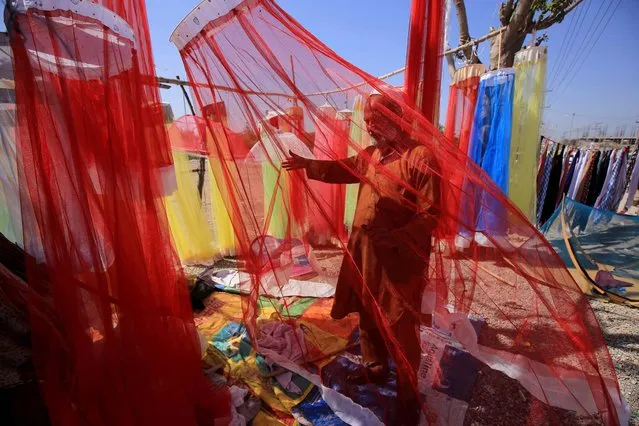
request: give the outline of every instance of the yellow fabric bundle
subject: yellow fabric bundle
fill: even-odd
[[[215,246],[212,232],[202,209],[197,190],[196,177],[189,164],[188,154],[174,151],[173,156],[177,186],[177,190],[164,198],[165,205],[171,233],[175,247],[182,262],[191,263],[206,262],[218,255],[219,251]]]
[[[515,80],[511,147],[510,154],[509,196],[516,206],[520,208],[531,221],[535,220],[536,199],[537,193],[536,182],[537,166],[540,141],[540,130],[546,81],[547,48],[541,46],[526,49],[517,53],[515,59]]]

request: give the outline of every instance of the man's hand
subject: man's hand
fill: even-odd
[[[306,169],[309,163],[309,160],[298,155],[289,150],[290,157],[282,163],[282,166],[285,170],[290,171],[298,170],[302,169]]]

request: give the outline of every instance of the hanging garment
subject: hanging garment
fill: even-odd
[[[557,197],[558,187],[557,183],[560,178],[563,160],[563,146],[562,149],[557,149],[552,159],[548,181],[549,182],[544,200],[543,207],[539,222],[541,226],[551,217],[555,209],[554,201],[555,201]]]
[[[580,195],[580,199],[582,204],[586,204],[587,200],[595,181],[598,164],[602,154],[598,149],[594,154],[591,164],[589,166],[584,183],[584,187]]]
[[[577,150],[575,155],[570,165],[570,167],[566,180],[566,184],[564,188],[564,195],[568,195],[569,189],[573,179],[574,179],[579,161],[583,154],[580,150]]]
[[[625,179],[627,183],[627,185],[624,191],[628,191],[630,183],[632,179],[632,175],[637,159],[637,157],[639,153],[639,149],[637,149],[628,154],[628,168],[627,173]]]
[[[450,86],[448,105],[445,128],[445,135],[459,148],[460,152],[466,154],[468,151],[472,126],[477,100],[480,78],[485,72],[485,65],[478,64],[466,66],[457,70]],[[462,198],[461,194],[457,193],[449,193],[448,201],[451,211],[460,211],[461,207],[460,202]],[[461,188],[462,186],[464,170],[460,170],[460,173],[453,177],[455,180],[455,186]],[[451,234],[456,232],[455,226],[451,222]]]
[[[602,168],[602,164],[605,160],[606,152],[604,151],[599,151],[599,154],[597,158],[596,162],[593,167],[592,173],[589,184],[587,193],[585,197],[584,205],[592,206],[596,200],[597,185]]]
[[[245,138],[252,139],[253,135],[249,133],[237,134],[226,127],[226,117],[220,121],[216,116],[215,121],[206,122],[206,152],[208,152],[208,164],[205,164],[205,169],[210,171],[206,177],[209,182],[209,195],[207,199],[211,207],[208,220],[212,227],[216,247],[221,256],[235,255],[235,241],[233,225],[234,218],[228,208],[229,197],[228,188],[218,182],[220,171],[224,169],[226,164],[238,164],[236,173],[251,177],[250,182],[247,189],[262,192],[264,187],[258,183],[260,175],[259,167],[255,167],[250,161],[243,161],[248,157],[249,153]],[[227,141],[218,146],[217,141]]]
[[[569,188],[568,195],[569,198],[574,199],[575,196],[582,183],[585,172],[586,166],[588,162],[592,155],[592,150],[583,151],[576,166],[572,181]]]
[[[202,372],[200,349],[183,270],[171,244],[162,198],[168,189],[163,181],[172,162],[151,52],[145,2],[134,0],[103,1],[99,4],[87,1],[43,0],[36,2],[9,2],[7,17],[14,57],[19,149],[17,155],[25,249],[30,254],[34,242],[43,248],[43,263],[27,258],[30,321],[34,364],[53,426],[211,425],[230,420],[230,397],[224,389],[213,389]]]
[[[630,148],[626,147],[622,149],[621,157],[622,156],[620,168],[611,191],[611,197],[604,206],[611,211],[616,212],[620,202],[623,197],[627,183],[625,180],[625,177],[627,173],[628,165],[628,154]]]
[[[515,80],[512,125],[512,136],[510,148],[509,183],[508,194],[511,199],[527,216],[533,222],[536,215],[536,206],[537,188],[530,183],[535,182],[537,161],[539,150],[540,133],[546,81],[547,47],[539,46],[516,52],[514,65],[515,71]]]
[[[602,210],[611,210],[617,207],[621,197],[620,193],[625,185],[621,176],[625,177],[627,165],[627,148],[615,150],[614,160],[609,168],[609,172],[605,182],[602,192],[596,202],[595,207]]]
[[[610,151],[610,159],[608,163],[607,168],[605,172],[605,176],[601,185],[602,187],[594,206],[597,209],[601,209],[601,202],[606,195],[606,191],[608,191],[610,187],[610,182],[613,172],[617,166],[617,161],[620,160],[619,150],[615,149],[615,150]]]
[[[626,186],[625,190],[627,191],[629,186],[632,179],[632,171],[634,170],[635,164],[637,161],[637,154],[639,154],[639,149],[635,149],[635,150],[629,153],[628,156],[628,170],[626,173]]]
[[[542,136],[541,139],[541,152],[538,165],[537,172],[536,185],[538,196],[540,192],[541,183],[543,176],[543,172],[548,152],[550,141]]]
[[[511,135],[511,128],[513,93],[515,74],[513,69],[504,69],[487,73],[481,77],[469,148],[469,157],[483,169],[495,182],[504,193],[508,193],[509,171],[509,154]],[[479,202],[481,206],[478,211],[478,229],[490,229],[496,232],[504,232],[503,209],[484,200]]]
[[[554,158],[554,153],[559,149],[559,145],[552,143],[549,148],[542,171],[542,177],[540,182],[538,198],[537,199],[536,219],[538,226],[541,222],[547,195]]]
[[[180,254],[181,261],[199,261],[212,256],[226,256],[234,254],[234,240],[231,219],[226,209],[224,199],[226,192],[226,187],[220,188],[215,179],[215,170],[219,170],[221,161],[230,161],[231,158],[244,159],[248,152],[247,145],[242,135],[235,134],[225,127],[226,121],[223,115],[217,114],[217,109],[223,109],[221,105],[214,105],[218,108],[208,113],[216,117],[216,121],[209,126],[204,118],[192,115],[186,115],[177,119],[169,126],[168,133],[173,150],[182,154],[187,153],[199,158],[197,181],[194,173],[184,175],[182,188],[188,191],[188,204],[181,207],[190,209],[189,216],[198,223],[197,227],[190,228],[192,233],[198,228],[203,230],[195,240],[189,237],[183,239],[182,253],[190,253],[187,258]],[[229,140],[227,152],[218,151],[213,142],[214,138],[223,138]],[[172,230],[175,226],[182,227],[186,225],[171,222]],[[213,244],[213,251],[208,250],[211,243]],[[200,189],[202,200],[198,198]],[[180,186],[178,177],[178,192]]]
[[[584,167],[584,173],[580,183],[578,185],[575,192],[575,196],[574,200],[580,203],[584,203],[587,196],[594,168],[601,152],[597,151],[591,151],[588,156],[588,158]]]
[[[634,158],[635,159],[634,163],[627,188],[627,197],[625,202],[622,208],[625,211],[629,209],[633,205],[636,193],[638,189],[639,179],[639,162],[637,159],[638,155],[638,151],[635,151]]]
[[[603,188],[606,179],[610,164],[613,153],[613,151],[606,151],[603,156],[603,160],[599,163],[597,171],[597,178],[595,182],[594,181],[595,187],[594,191],[592,195],[589,199],[589,206],[594,206]]]
[[[511,135],[513,93],[515,73],[513,69],[503,69],[485,74],[481,78],[478,94],[477,107],[475,111],[474,120],[469,149],[469,155],[477,164],[481,166],[502,190],[507,193],[509,178],[509,158]]]
[[[304,231],[305,211],[304,202],[297,199],[308,195],[301,189],[305,178],[302,174],[286,173],[281,167],[282,161],[292,152],[305,158],[314,158],[312,151],[293,133],[275,129],[265,122],[259,140],[251,149],[246,159],[247,166],[256,165],[261,169],[263,188],[263,218],[258,229],[251,229],[251,240],[264,234],[279,238],[301,238]],[[219,169],[219,173],[214,175],[219,187],[228,191],[228,185],[224,185],[220,182],[233,177],[239,180],[243,177],[241,171],[236,170],[226,171],[234,163],[230,159],[225,166]],[[233,201],[231,195],[227,194],[222,198],[226,200],[227,209]],[[214,143],[224,145],[224,138],[216,138]],[[233,217],[237,215],[230,211],[229,216]],[[237,206],[242,209],[251,207],[247,206]]]
[[[366,147],[370,146],[371,142],[364,120],[364,112],[365,100],[363,96],[359,95],[355,98],[351,118],[349,138],[355,146],[348,145],[348,157],[352,156]],[[348,231],[351,232],[359,188],[359,184],[346,185],[344,222]]]
[[[209,195],[208,199],[211,206],[210,213],[208,220],[212,227],[214,235],[214,242],[219,255],[224,256],[235,255],[235,239],[231,216],[227,208],[229,197],[227,188],[217,182],[217,178],[223,167],[222,163],[227,162],[232,160],[222,160],[210,155],[208,163],[210,172],[209,178]],[[260,185],[257,190],[262,191],[264,186]],[[252,185],[257,185],[254,181]]]
[[[564,153],[564,158],[562,164],[562,171],[558,187],[557,197],[555,201],[555,207],[560,203],[564,195],[564,191],[572,162],[574,160],[575,152],[573,149],[566,149]]]

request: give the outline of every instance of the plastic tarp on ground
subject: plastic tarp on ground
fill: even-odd
[[[561,257],[580,284],[584,292],[591,293],[605,294],[614,301],[639,306],[639,217],[616,214],[612,212],[591,207],[566,198],[559,206],[553,215],[542,227],[543,233]]]
[[[326,391],[325,400],[346,423],[364,424],[374,416],[385,424],[417,423],[410,408],[417,404],[430,424],[452,424],[477,421],[486,411],[479,406],[492,403],[501,405],[500,420],[505,402],[519,409],[516,421],[534,423],[616,424],[625,417],[613,365],[595,317],[585,297],[552,248],[496,183],[393,89],[342,59],[271,0],[202,1],[178,26],[171,37],[182,57],[199,106],[222,105],[228,120],[228,132],[246,131],[264,149],[275,176],[287,175],[296,185],[288,202],[275,193],[255,198],[241,160],[225,161],[216,172],[216,182],[228,195],[227,208],[232,218],[237,254],[253,278],[247,295],[242,298],[242,324],[256,351],[317,384],[319,378]],[[322,273],[337,281],[333,308],[325,323],[342,318],[359,318],[359,354],[343,355],[330,373],[320,376],[306,367],[304,355],[293,365],[259,344],[264,325],[258,319],[261,277],[272,276],[278,259],[255,258],[252,243],[263,236],[273,218],[264,217],[265,205],[277,205],[288,213],[284,227],[286,239],[298,238],[319,254],[309,235],[309,212],[326,214],[326,208],[310,189],[309,178],[340,184],[359,184],[359,197],[348,244],[317,259],[327,266]],[[336,108],[375,91],[381,95],[365,101],[365,129],[377,142],[367,149],[349,137],[343,142],[356,153],[346,160],[333,152],[323,153],[333,161],[295,160],[295,164],[306,169],[287,172],[281,166],[289,131],[301,140],[321,126],[331,126],[319,108],[327,102]],[[487,114],[478,116],[482,133],[477,145],[488,171],[496,170],[506,186],[509,155],[499,148],[511,137],[510,121],[514,75],[510,70],[488,75],[481,100]],[[373,358],[391,370],[389,387],[376,387],[372,376],[360,375],[364,382],[350,380],[351,368],[356,371]],[[284,113],[278,116],[289,130],[276,126],[264,111],[286,111],[292,104],[301,107],[304,119]],[[471,240],[463,250],[455,245],[455,238],[480,235],[488,242],[482,249]],[[477,201],[487,217],[495,218],[495,226],[477,226],[474,208]],[[459,193],[469,210],[451,210],[446,196]],[[455,372],[461,363],[472,372],[484,368],[492,374],[443,375],[442,371]],[[303,331],[286,343],[303,348],[312,337]],[[436,344],[428,338],[435,329],[457,342]],[[213,141],[213,149],[227,153],[228,138],[222,133]],[[299,329],[296,319],[275,315],[270,318]],[[441,402],[445,401],[476,407],[463,412]],[[344,395],[361,409],[343,411]]]

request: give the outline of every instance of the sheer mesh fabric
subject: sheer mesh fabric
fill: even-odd
[[[348,243],[341,243],[333,259],[342,269],[320,268],[322,278],[337,285],[331,321],[358,320],[362,360],[378,358],[377,366],[387,364],[397,379],[397,400],[386,399],[380,387],[373,387],[375,404],[388,408],[374,413],[377,420],[389,424],[411,423],[389,408],[419,406],[425,421],[431,424],[455,423],[453,411],[442,411],[440,400],[432,396],[445,387],[442,363],[430,350],[444,329],[460,345],[454,346],[479,363],[509,376],[532,396],[523,410],[522,422],[561,423],[568,412],[576,423],[616,424],[621,399],[612,364],[595,317],[585,297],[552,248],[489,177],[405,99],[410,99],[339,57],[271,0],[252,1],[202,2],[178,27],[171,38],[180,51],[198,106],[223,105],[227,124],[217,128],[208,150],[222,160],[214,175],[233,225],[236,251],[251,278],[250,292],[243,300],[244,323],[256,348],[291,370],[311,378],[320,377],[326,386],[333,386],[342,372],[321,373],[304,363],[310,356],[293,363],[258,345],[264,323],[257,322],[259,290],[267,276],[283,289],[289,277],[282,265],[282,251],[252,250],[252,243],[269,233],[279,232],[278,238],[303,240],[308,251],[320,249],[311,232],[311,218],[320,215],[336,236],[341,232],[341,223],[333,223],[332,208],[316,189],[312,179],[339,185],[359,184],[359,196]],[[232,155],[229,144],[231,134],[246,130],[264,155],[258,160],[274,189],[260,193],[251,189],[260,178],[251,164]],[[322,111],[325,103],[337,110],[346,103],[352,109],[356,99],[367,100],[373,91],[383,99],[371,103],[366,124],[352,119],[348,133]],[[458,379],[470,388],[470,400],[485,395],[491,385],[471,375]],[[322,160],[306,162],[304,168],[288,172],[281,166],[291,152],[310,159],[321,156]],[[354,124],[375,136],[376,144],[365,148],[355,136]],[[338,393],[364,405],[360,388],[334,386]],[[480,211],[500,227],[476,226]],[[317,144],[319,134],[340,139],[337,144]],[[297,321],[288,316],[271,318],[298,328]],[[368,353],[362,341],[376,342],[377,354]],[[500,387],[494,399],[511,398],[510,391]],[[483,323],[479,331],[471,327],[471,317]],[[295,334],[300,349],[310,341]],[[482,415],[468,411],[465,422]],[[388,150],[388,141],[403,141]],[[344,159],[344,145],[353,156]],[[378,377],[368,376],[369,384],[377,383]],[[368,418],[367,408],[357,414]]]
[[[211,389],[201,370],[199,345],[181,265],[172,246],[162,200],[170,183],[171,158],[152,62],[144,1],[112,1],[98,5],[87,3],[42,2],[13,10],[10,17],[11,43],[15,58],[18,144],[17,155],[27,267],[28,300],[33,338],[33,358],[53,425],[215,424],[216,419],[229,417],[229,395],[224,391]]]

